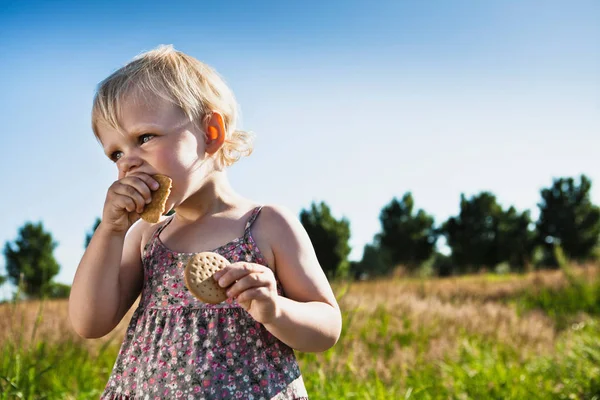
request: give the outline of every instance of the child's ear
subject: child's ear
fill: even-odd
[[[205,146],[206,144],[205,151],[210,154],[214,154],[220,149],[224,142],[225,138],[225,130],[222,116],[217,112],[212,112],[209,118],[207,118],[205,126],[206,137]]]

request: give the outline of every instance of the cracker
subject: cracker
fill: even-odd
[[[159,187],[156,191],[152,192],[152,201],[146,205],[142,213],[140,214],[142,219],[150,223],[157,223],[162,215],[165,214],[166,202],[171,191],[172,179],[163,175],[154,175],[153,178],[159,183]]]
[[[228,298],[225,288],[220,287],[213,277],[215,272],[230,264],[228,260],[219,254],[212,252],[202,252],[193,255],[186,265],[184,272],[184,282],[189,291],[197,298],[205,303],[216,304],[223,302]]]

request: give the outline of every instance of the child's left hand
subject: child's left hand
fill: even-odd
[[[227,288],[227,295],[231,298],[236,298],[239,305],[243,308],[257,321],[263,324],[269,323],[276,318],[278,311],[278,296],[276,281],[273,271],[269,268],[259,264],[246,262],[238,262],[229,265],[221,270],[215,273],[214,278],[221,287]]]

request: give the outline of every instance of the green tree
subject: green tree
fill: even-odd
[[[421,209],[414,213],[414,201],[412,195],[408,191],[399,202],[395,197],[382,210],[379,217],[382,230],[376,236],[375,240],[380,250],[386,253],[392,266],[401,264],[412,270],[417,268],[434,254],[437,235],[434,225],[434,218]]]
[[[433,263],[433,270],[437,276],[444,277],[451,276],[455,269],[451,256],[436,251],[432,259]]]
[[[14,243],[5,242],[4,254],[6,259],[6,267],[8,278],[14,285],[22,285],[23,292],[30,297],[39,297],[46,294],[53,277],[58,274],[60,267],[53,255],[53,251],[57,245],[53,240],[52,236],[49,232],[45,232],[41,222],[35,224],[28,222],[20,228],[18,237]]]
[[[61,299],[68,298],[70,294],[71,286],[66,284],[55,282],[51,282],[48,288],[47,293],[48,297],[56,299]]]
[[[87,234],[86,232],[85,244],[85,248],[87,248],[95,231],[98,227],[101,222],[101,219],[97,217],[93,226],[91,230]]]
[[[528,212],[519,213],[512,207],[505,211],[497,202],[496,197],[488,192],[483,192],[467,200],[461,193],[460,210],[458,216],[449,218],[442,226],[440,230],[446,238],[447,243],[452,252],[452,260],[459,273],[472,272],[484,266],[493,267],[503,262],[507,262],[514,267],[522,268],[529,260],[533,245],[533,234],[529,228],[531,221]]]
[[[384,250],[380,249],[377,244],[366,244],[363,249],[363,253],[361,261],[351,263],[351,268],[354,278],[361,278],[364,276],[381,276],[391,272],[392,266],[393,264],[389,261],[389,257]]]
[[[553,251],[555,245],[560,245],[567,258],[579,261],[584,261],[591,258],[598,243],[598,238],[600,234],[600,208],[593,204],[590,198],[590,193],[592,184],[590,179],[582,174],[578,185],[573,178],[564,178],[554,179],[552,186],[541,190],[541,201],[538,205],[540,212],[539,218],[537,222],[538,242],[545,250],[545,262],[552,266],[558,266]]]
[[[300,214],[300,220],[310,238],[318,259],[324,271],[329,278],[340,276],[345,276],[349,271],[349,263],[348,259],[351,249],[349,245],[350,233],[350,225],[348,220],[344,218],[337,220],[332,216],[330,209],[324,201],[317,205],[313,202],[309,210],[302,210]]]
[[[532,260],[532,255],[535,245],[535,231],[531,228],[533,224],[528,210],[520,213],[512,206],[507,210],[502,212],[501,217],[498,222],[497,244],[498,248],[497,251],[498,259],[509,264],[512,270],[523,272],[526,266],[530,264]]]

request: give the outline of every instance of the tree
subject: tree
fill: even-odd
[[[529,258],[533,247],[532,234],[529,228],[531,221],[528,212],[519,213],[512,207],[505,211],[497,202],[496,197],[488,192],[482,192],[468,200],[461,193],[460,211],[458,216],[449,218],[442,226],[440,230],[444,235],[452,252],[452,260],[460,273],[470,272],[484,266],[493,267],[503,262],[508,262],[512,266],[520,268],[524,266]]]
[[[598,243],[598,238],[600,234],[600,209],[592,203],[590,198],[591,180],[582,174],[578,186],[572,178],[564,178],[554,179],[552,187],[541,189],[541,201],[538,205],[540,212],[539,218],[537,222],[538,242],[545,250],[546,262],[553,266],[557,265],[553,250],[556,245],[560,245],[567,258],[579,261],[584,261],[593,257],[593,253]]]
[[[451,256],[444,254],[440,252],[436,252],[432,260],[433,262],[433,271],[440,277],[444,277],[451,276],[454,270],[454,265]]]
[[[332,215],[329,207],[323,202],[317,205],[313,201],[310,210],[302,210],[300,214],[300,220],[310,238],[320,264],[328,277],[331,278],[339,276],[343,276],[349,271],[349,265],[348,256],[351,250],[349,245],[350,233],[350,225],[347,219],[336,220]]]
[[[70,285],[56,282],[51,282],[48,288],[47,293],[48,297],[56,299],[63,299],[68,298],[70,294],[71,287]]]
[[[523,271],[527,265],[531,263],[532,255],[535,245],[535,232],[530,227],[532,223],[529,210],[520,213],[512,206],[502,213],[498,224],[497,247],[498,259],[508,263],[513,270]]]
[[[377,244],[365,244],[362,257],[360,261],[351,263],[351,270],[354,278],[361,278],[364,276],[381,276],[391,272],[393,264],[389,261],[389,257],[384,250],[380,249]]]
[[[434,254],[437,235],[434,225],[434,218],[421,210],[414,214],[414,199],[409,191],[399,202],[395,197],[382,210],[379,217],[382,229],[380,233],[375,236],[379,248],[387,254],[392,265],[402,264],[409,269],[416,269],[423,262],[428,259]]]
[[[98,227],[101,222],[101,219],[97,217],[93,226],[90,232],[86,233],[85,244],[85,248],[87,248],[90,242],[95,231]]]
[[[19,229],[19,235],[13,244],[6,242],[4,250],[4,254],[6,259],[6,267],[8,279],[15,285],[21,284],[23,292],[30,297],[39,297],[45,294],[48,289],[53,277],[58,274],[60,267],[53,255],[53,251],[58,244],[53,241],[52,234],[45,232],[41,222],[34,224],[27,222],[24,226]]]

